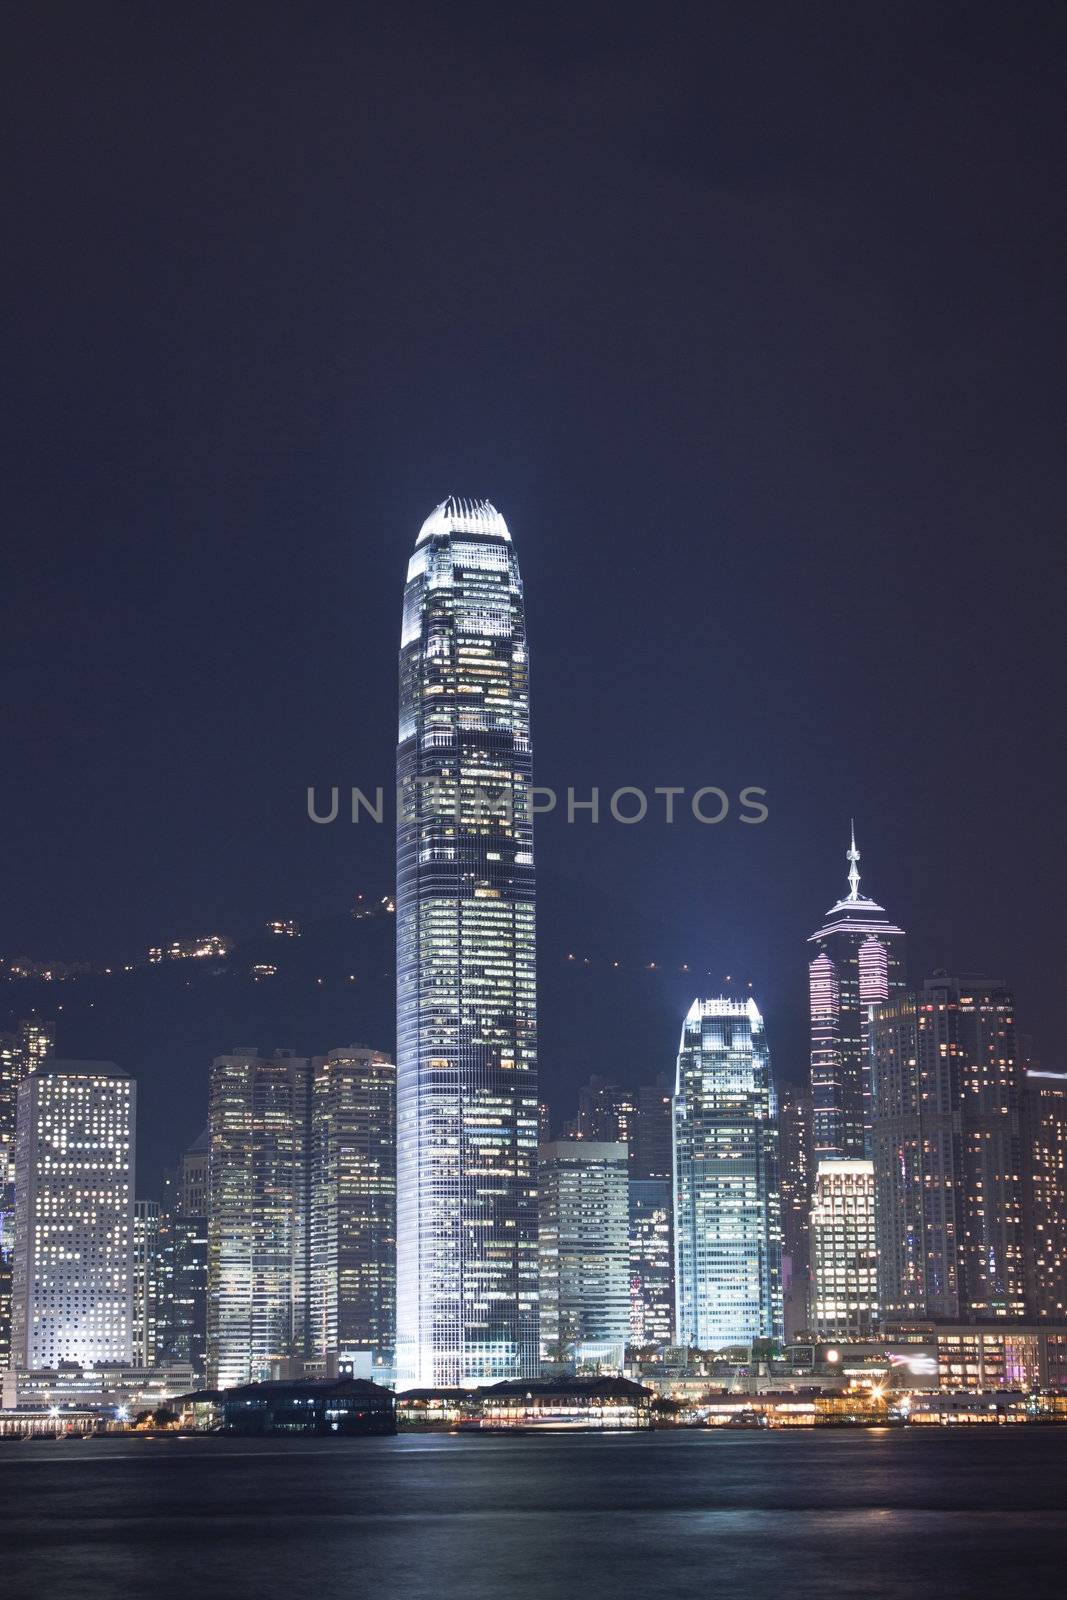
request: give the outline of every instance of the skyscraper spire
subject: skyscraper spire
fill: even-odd
[[[858,888],[860,877],[858,866],[860,854],[856,846],[854,824],[854,820],[850,822],[851,832],[851,842],[846,857],[850,864],[848,875],[850,889],[848,900],[854,902],[858,900]]]

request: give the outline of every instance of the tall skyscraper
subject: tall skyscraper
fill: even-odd
[[[811,1094],[792,1087],[781,1094],[779,1113],[780,1154],[780,1187],[782,1211],[784,1328],[786,1341],[792,1341],[810,1328],[810,1273],[811,1269],[810,1228],[811,1204],[814,1175],[811,1142]]]
[[[1025,1184],[1024,1221],[1029,1263],[1029,1297],[1032,1316],[1041,1321],[1064,1322],[1067,1318],[1067,1074],[1035,1069],[1025,1072],[1024,1091],[1024,1180]]]
[[[157,1358],[157,1339],[163,1286],[161,1248],[161,1209],[158,1201],[137,1199],[134,1204],[134,1289],[133,1334],[134,1363],[145,1368],[155,1365]]]
[[[7,1367],[11,1354],[11,1278],[15,1255],[15,1128],[19,1086],[23,1079],[46,1061],[55,1047],[55,1024],[32,1017],[19,1023],[17,1033],[0,1033],[0,1373]]]
[[[821,1160],[816,1167],[810,1226],[811,1277],[809,1322],[813,1332],[822,1339],[867,1339],[877,1332],[879,1319],[874,1163],[868,1158]]]
[[[85,1366],[107,1361],[130,1363],[132,1355],[133,1285],[133,1190],[135,1171],[136,1086],[128,1074],[108,1062],[65,1061],[46,1057],[24,1078],[18,1090],[17,1183],[12,1319],[12,1365],[22,1370],[54,1366],[62,1360]]]
[[[631,1171],[634,1171],[638,1109],[638,1097],[636,1092],[594,1074],[587,1084],[581,1087],[578,1094],[578,1130],[580,1138],[604,1142],[622,1142],[627,1144]]]
[[[848,893],[831,908],[822,927],[807,941],[816,948],[809,966],[814,1159],[857,1158],[870,1154],[869,1010],[905,986],[905,934],[888,920],[882,906],[859,894],[859,859],[853,830],[849,851]]]
[[[544,1359],[619,1370],[623,1363],[629,1328],[628,1155],[625,1143],[583,1139],[555,1141],[539,1148],[540,1338]]]
[[[952,978],[940,973],[925,983],[921,996],[899,995],[874,1011],[871,1045],[874,1095],[873,1145],[878,1184],[879,1299],[886,1319],[924,1317],[955,1322],[1022,1318],[1027,1305],[1023,1218],[1022,1074],[1015,1056],[1013,995],[1001,979]]]
[[[455,1384],[536,1375],[538,1370],[536,1153],[538,1122],[529,672],[521,579],[507,524],[489,502],[448,499],[423,523],[408,568],[400,655],[397,880],[398,1125],[398,1370],[402,1383]]]
[[[213,1386],[227,1387],[269,1375],[271,1360],[307,1353],[308,1259],[308,1163],[309,1061],[282,1050],[267,1058],[248,1048],[215,1059],[211,1073],[209,1115],[210,1153],[208,1251],[208,1377]]]
[[[210,1132],[206,1127],[203,1132],[183,1155],[175,1174],[177,1210],[184,1216],[208,1216],[208,1192],[210,1165]]]
[[[673,1167],[672,1092],[668,1079],[664,1076],[659,1082],[641,1086],[637,1092],[637,1111],[635,1139],[631,1163],[632,1175],[637,1179],[671,1179]]]
[[[368,1353],[377,1364],[392,1365],[395,1337],[396,1235],[395,1064],[381,1051],[353,1046],[312,1059],[310,1237],[310,1340],[312,1352],[319,1355]]]
[[[719,998],[694,1001],[683,1023],[674,1099],[674,1195],[676,1275],[676,1336],[680,1344],[707,1350],[780,1336],[782,1327],[781,1250],[777,1108],[762,1017],[754,1001]]]
[[[630,1345],[636,1349],[673,1343],[674,1315],[674,1262],[672,1185],[669,1177],[659,1178],[631,1178],[629,1186]]]
[[[165,1173],[159,1237],[159,1302],[156,1333],[157,1357],[160,1364],[186,1362],[202,1377],[206,1369],[207,1328],[208,1190],[209,1184],[210,1134],[207,1128],[180,1158],[175,1168]]]

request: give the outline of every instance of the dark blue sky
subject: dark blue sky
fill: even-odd
[[[803,1061],[804,940],[844,884],[848,817],[855,813],[867,889],[910,931],[916,979],[937,964],[1006,974],[1048,1066],[1062,1065],[1064,410],[1062,8],[956,6],[295,6],[42,5],[21,11],[8,42],[15,146],[3,500],[13,557],[5,594],[1,950],[121,958],[163,939],[290,915],[312,920],[393,885],[389,832],[307,822],[306,785],[391,782],[400,601],[406,560],[422,517],[447,493],[492,497],[511,523],[527,588],[539,783],[766,785],[772,816],[763,828],[542,826],[545,962],[572,942],[605,959],[615,947],[752,975],[791,1075]],[[549,1029],[575,1030],[597,1070],[597,1016],[577,1012]]]

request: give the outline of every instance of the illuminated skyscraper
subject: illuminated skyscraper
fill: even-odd
[[[1025,1144],[1024,1179],[1026,1186],[1024,1217],[1029,1253],[1029,1293],[1032,1315],[1041,1320],[1062,1323],[1067,1317],[1067,1074],[1033,1069],[1026,1072],[1024,1118]]]
[[[629,1184],[630,1345],[635,1348],[667,1345],[673,1342],[674,1312],[674,1274],[672,1185],[670,1178],[633,1178]]]
[[[810,1226],[811,1280],[809,1325],[817,1337],[832,1339],[867,1339],[877,1331],[879,1321],[874,1162],[867,1158],[821,1160],[816,1167]]]
[[[20,1022],[17,1033],[0,1033],[0,1371],[6,1368],[10,1357],[12,1276],[15,1234],[15,1174],[17,1102],[19,1086],[25,1077],[44,1063],[54,1050],[54,1025],[34,1018]]]
[[[209,1382],[221,1388],[269,1376],[272,1360],[307,1354],[308,1228],[307,1224],[309,1075],[307,1060],[284,1050],[264,1059],[252,1048],[216,1058],[212,1066],[209,1109],[210,1157],[208,1248],[207,1359]]]
[[[869,1009],[905,986],[905,934],[889,921],[882,906],[859,894],[859,859],[853,830],[849,851],[848,894],[831,908],[822,927],[807,941],[816,947],[809,966],[814,1159],[855,1158],[870,1154]]]
[[[674,1097],[674,1189],[676,1280],[676,1336],[679,1344],[708,1350],[782,1335],[781,1249],[777,1109],[762,1018],[754,1001],[719,998],[694,1001],[683,1024]]]
[[[392,1365],[395,1336],[396,1236],[395,1064],[381,1052],[352,1045],[313,1059],[310,1152],[310,1342],[313,1355],[365,1355],[378,1364]]]
[[[535,951],[529,683],[522,585],[507,524],[489,502],[448,499],[424,522],[407,570],[400,658],[397,877],[398,1130],[398,1371],[402,1382],[441,1385],[535,1375],[538,1371],[536,1158],[538,1115],[536,1060]]]
[[[638,1110],[638,1096],[635,1091],[609,1081],[598,1075],[593,1075],[587,1084],[580,1088],[578,1094],[578,1132],[580,1138],[603,1142],[620,1142],[627,1143],[631,1173],[635,1166],[635,1147]]]
[[[134,1363],[145,1368],[155,1365],[158,1354],[158,1330],[162,1306],[161,1207],[155,1200],[136,1200],[134,1206],[134,1294],[133,1329]]]
[[[159,1300],[156,1342],[158,1360],[163,1364],[187,1362],[201,1378],[205,1374],[207,1309],[207,1248],[210,1139],[207,1128],[184,1154],[175,1168],[165,1174],[159,1238]]]
[[[881,1307],[885,1319],[923,1317],[956,1322],[1022,1318],[1026,1308],[1023,1162],[1022,1073],[1016,1059],[1012,994],[1001,980],[936,976],[926,982],[921,995],[898,995],[874,1012],[871,1046],[874,1095],[873,1148],[878,1187],[878,1257]]]
[[[573,1362],[580,1367],[621,1370],[628,1336],[630,1310],[628,1228],[628,1156],[625,1142],[582,1139],[554,1141],[539,1148],[540,1331],[542,1354],[546,1360]]]
[[[790,1342],[810,1328],[810,1226],[811,1200],[814,1176],[811,1149],[811,1095],[793,1087],[782,1093],[779,1114],[780,1150],[780,1189],[782,1208],[784,1336]]]
[[[110,1062],[64,1061],[46,1057],[23,1079],[18,1092],[16,1231],[13,1277],[12,1365],[23,1370],[55,1366],[60,1360],[86,1366],[99,1362],[130,1363],[133,1353],[133,1203],[136,1084]]]

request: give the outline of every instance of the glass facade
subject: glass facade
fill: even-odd
[[[107,1062],[68,1062],[45,1059],[23,1079],[18,1091],[17,1174],[12,1309],[12,1365],[29,1370],[70,1362],[83,1366],[110,1361],[130,1364],[133,1352],[133,1199],[136,1086],[129,1076]]]
[[[822,927],[808,941],[816,949],[809,966],[813,1159],[856,1159],[870,1155],[870,1123],[869,1025],[870,1009],[906,986],[904,931],[889,922],[882,906],[859,894],[858,852],[853,835],[849,852],[849,893],[831,908]]]
[[[755,1339],[782,1336],[781,1248],[777,1108],[762,1017],[754,1001],[719,998],[694,1001],[683,1025],[674,1098],[674,1184],[676,1283],[676,1336],[679,1344],[701,1349],[748,1344]]]
[[[158,1202],[151,1200],[137,1200],[134,1206],[134,1270],[133,1357],[135,1365],[150,1369],[156,1362],[158,1354],[158,1330],[161,1308],[162,1282],[161,1235],[161,1209]]]
[[[1026,1236],[1030,1243],[1030,1298],[1033,1315],[1043,1320],[1062,1323],[1067,1317],[1067,1074],[1032,1069],[1025,1074],[1026,1203],[1024,1209]]]
[[[11,1302],[15,1231],[15,1186],[16,1120],[18,1089],[24,1078],[43,1064],[54,1050],[54,1024],[42,1022],[35,1018],[19,1022],[18,1033],[0,1033],[0,1372],[8,1367],[11,1348]]]
[[[270,1375],[271,1362],[283,1356],[307,1354],[308,1257],[307,1196],[307,1129],[309,1110],[309,1061],[284,1051],[263,1059],[254,1049],[216,1058],[211,1073],[209,1115],[210,1132],[207,1341],[208,1381],[215,1387],[227,1387]]]
[[[779,1115],[780,1149],[780,1189],[782,1209],[784,1326],[786,1340],[790,1342],[810,1328],[810,1218],[813,1171],[811,1147],[811,1096],[794,1088],[782,1093]]]
[[[878,1181],[878,1230],[880,1291],[884,1315],[984,1321],[1025,1316],[1027,1300],[1023,1218],[1023,1074],[1016,1058],[1012,992],[999,980],[937,976],[927,981],[920,995],[901,995],[874,1011],[871,1044],[874,1097],[873,1144]]]
[[[630,1308],[629,1344],[636,1349],[667,1345],[673,1342],[674,1302],[674,1256],[672,1221],[671,1180],[664,1178],[631,1179],[629,1186],[630,1213],[629,1224]]]
[[[536,1148],[538,1129],[536,1057],[535,924],[528,660],[521,579],[505,519],[486,501],[447,500],[424,522],[408,567],[401,643],[397,783],[398,1232],[397,1367],[400,1382],[429,1386],[537,1375],[538,1361]]]
[[[376,1364],[392,1366],[395,1335],[396,1234],[395,1065],[383,1052],[352,1046],[312,1060],[310,1295],[310,1342],[312,1355],[370,1353]]]
[[[590,1369],[622,1370],[630,1315],[628,1153],[625,1142],[579,1139],[556,1141],[539,1147],[540,1339],[543,1359]]]

